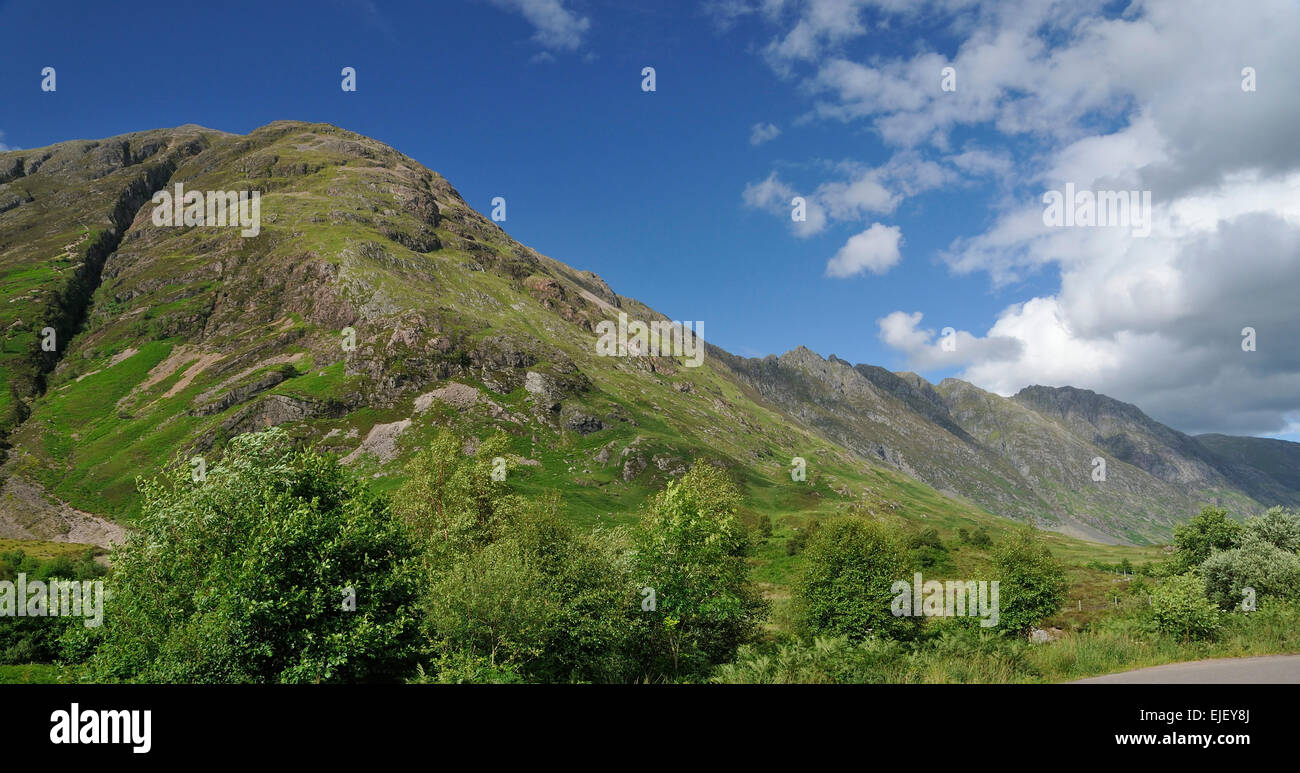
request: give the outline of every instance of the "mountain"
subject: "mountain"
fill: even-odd
[[[760,361],[730,360],[736,374],[785,411],[863,457],[877,459],[952,496],[961,496],[991,512],[1093,540],[1143,542],[1168,538],[1172,528],[1206,503],[1223,504],[1238,512],[1257,512],[1262,505],[1236,487],[1196,441],[1153,421],[1132,406],[1083,390],[1031,386],[1012,398],[1004,398],[953,378],[934,386],[912,373],[896,374],[874,366],[852,365],[833,356],[825,360],[804,348]],[[1094,458],[1107,460],[1105,481],[1093,481]],[[1290,501],[1279,497],[1264,501]]]
[[[7,455],[0,470],[0,536],[98,542],[114,539],[140,510],[134,482],[172,463],[212,465],[231,435],[276,425],[343,458],[385,490],[397,486],[402,464],[443,426],[473,437],[503,430],[512,440],[510,481],[522,492],[560,491],[571,518],[589,524],[627,521],[643,499],[699,456],[724,465],[746,486],[751,516],[805,517],[855,504],[931,522],[993,524],[1002,516],[1105,542],[1159,541],[1207,501],[1245,512],[1297,500],[1296,444],[1216,436],[1188,437],[1153,421],[1132,406],[1081,390],[1031,387],[1008,399],[950,378],[934,386],[918,376],[819,356],[805,348],[756,360],[737,357],[711,345],[698,368],[685,356],[603,356],[597,344],[605,320],[667,322],[666,317],[613,290],[596,274],[573,269],[516,242],[468,205],[443,177],[378,141],[323,124],[280,121],[241,136],[190,126],[0,153],[0,370],[0,430]],[[260,228],[157,223],[153,193],[176,190],[259,193]],[[1108,460],[1106,481],[1091,479],[1095,457]],[[807,464],[807,482],[791,479],[796,456]]]

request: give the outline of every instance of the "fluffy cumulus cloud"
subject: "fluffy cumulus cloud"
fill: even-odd
[[[21,149],[14,146],[7,145],[3,141],[5,135],[3,131],[0,131],[0,152]]]
[[[977,363],[984,364],[1014,360],[1022,355],[1023,341],[1013,336],[994,334],[984,337],[977,337],[969,332],[948,327],[939,331],[919,328],[923,318],[922,312],[910,313],[895,311],[877,321],[880,337],[886,344],[905,353],[912,367],[923,370],[949,368]]]
[[[956,331],[953,351],[942,348],[943,335],[921,328],[921,313],[898,311],[879,320],[879,336],[918,369],[960,367],[959,376],[1006,395],[1029,384],[1074,385],[1111,394],[1182,430],[1261,434],[1295,432],[1300,423],[1300,189],[1300,98],[1294,52],[1300,48],[1300,4],[1290,0],[1230,4],[1206,0],[1140,0],[1121,10],[1102,2],[935,0],[792,0],[744,6],[775,26],[764,52],[777,77],[793,79],[808,95],[811,120],[869,127],[895,155],[891,164],[932,165],[935,180],[983,177],[997,182],[989,225],[956,239],[942,256],[956,274],[982,273],[1006,292],[1025,276],[1060,277],[1058,288],[1006,306],[984,333]],[[1070,185],[1079,190],[1151,192],[1150,235],[1129,228],[1045,226],[1043,193]],[[912,190],[879,169],[828,182],[814,191],[825,225],[843,218],[888,214],[900,199],[925,192],[928,183],[908,177]],[[896,56],[854,57],[847,43],[919,21],[955,40],[944,52],[923,45]],[[832,258],[835,267],[871,269],[865,242]],[[955,68],[956,91],[939,88],[942,68]],[[1255,351],[1243,351],[1243,329],[1255,330]],[[1252,72],[1255,90],[1242,89]]]
[[[578,50],[583,41],[583,37],[590,27],[590,20],[577,14],[566,8],[562,0],[491,0],[493,4],[502,9],[519,13],[535,28],[533,39],[544,48],[553,50],[570,51]]]
[[[866,230],[851,237],[847,241],[827,264],[826,271],[828,276],[842,278],[858,275],[868,271],[877,274],[883,274],[899,262],[901,258],[900,254],[901,232],[897,226],[885,226],[876,222]]]

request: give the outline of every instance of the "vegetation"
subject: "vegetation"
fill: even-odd
[[[1198,566],[1217,550],[1227,550],[1236,546],[1241,537],[1242,527],[1240,523],[1229,518],[1225,509],[1207,506],[1188,523],[1175,528],[1173,541],[1177,550],[1172,565],[1179,572],[1185,572]]]
[[[157,479],[140,481],[144,509],[128,542],[114,551],[106,582],[114,595],[100,629],[40,618],[0,621],[0,682],[56,681],[225,682],[333,682],[402,680],[421,683],[660,682],[812,683],[1057,681],[1169,661],[1300,650],[1300,600],[1295,593],[1300,515],[1278,508],[1239,525],[1209,508],[1179,531],[1177,550],[1165,561],[1132,562],[1141,552],[1065,562],[1059,536],[1032,530],[946,532],[857,506],[800,528],[748,514],[743,487],[718,465],[700,460],[646,501],[631,524],[578,528],[560,498],[519,493],[498,472],[519,467],[507,435],[468,444],[452,431],[441,431],[409,462],[399,486],[386,493],[331,456],[300,448],[282,429],[233,437],[223,458],[196,482],[188,465],[172,465]],[[1000,582],[999,626],[983,629],[976,619],[893,614],[894,584],[924,570],[928,579],[960,577]],[[11,551],[0,555],[0,577],[102,577],[105,570],[90,553],[40,558]],[[1075,616],[1065,601],[1103,579],[1112,608],[1106,616]],[[783,586],[759,583],[760,570],[781,558],[795,561]],[[1055,623],[1067,626],[1048,643],[1031,642],[1028,631]],[[795,556],[780,547],[802,533]],[[1205,556],[1192,570],[1179,571],[1190,556]],[[1257,604],[1240,603],[1248,586]]]
[[[811,636],[841,636],[855,642],[868,638],[892,639],[907,636],[914,627],[912,618],[891,614],[892,584],[910,575],[903,549],[883,525],[860,517],[839,519],[823,526],[810,541],[805,557],[805,570],[795,588],[801,632]]]
[[[87,679],[186,683],[209,682],[325,682],[399,679],[414,667],[417,643],[415,549],[401,522],[391,515],[388,505],[330,458],[294,450],[283,431],[274,429],[235,437],[223,462],[208,469],[204,482],[192,482],[189,467],[177,465],[159,479],[141,482],[145,505],[136,533],[112,555],[111,589],[114,595],[101,629],[71,629],[66,643],[70,652],[91,652]]]
[[[1206,597],[1204,579],[1193,573],[1172,576],[1154,592],[1151,599],[1152,621],[1160,632],[1174,636],[1184,641],[1211,637],[1220,627],[1218,612]]]
[[[1067,586],[1064,569],[1053,557],[1049,548],[1039,540],[1033,530],[1025,529],[1018,532],[996,549],[995,560],[996,575],[1000,582],[1000,630],[1013,633],[1024,633],[1044,619],[1058,611],[1064,599]]]
[[[81,626],[85,618],[25,617],[0,617],[0,665],[10,665],[51,662],[59,656],[59,640],[66,628],[73,625]],[[102,577],[108,570],[94,560],[94,551],[78,545],[82,549],[77,553],[61,553],[52,558],[43,559],[29,554],[20,549],[0,553],[0,581],[15,582],[19,574],[24,574],[27,582],[62,580],[94,580]]]

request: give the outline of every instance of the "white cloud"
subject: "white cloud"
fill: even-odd
[[[760,123],[753,124],[751,129],[750,144],[756,146],[762,144],[775,138],[781,134],[781,129],[772,123]]]
[[[574,51],[580,47],[584,36],[591,24],[588,18],[579,16],[564,7],[562,0],[490,0],[493,4],[502,9],[520,13],[535,29],[533,39],[544,48],[554,50]]]
[[[956,330],[948,326],[937,333],[932,329],[922,329],[918,327],[923,317],[921,312],[908,313],[895,311],[877,321],[881,342],[906,354],[909,367],[924,370],[955,367],[972,363],[994,363],[1016,358],[1021,352],[1023,343],[1015,338],[998,333],[981,338],[963,330]]]
[[[825,46],[847,40],[865,33],[866,29],[861,18],[863,9],[870,4],[870,0],[808,0],[801,4],[799,18],[795,25],[787,34],[771,43],[765,52],[776,67],[790,60],[809,60],[817,56]]]
[[[896,226],[885,226],[875,222],[870,228],[849,238],[845,244],[827,264],[826,275],[837,278],[847,278],[869,271],[876,274],[884,274],[901,260],[899,248],[901,241],[901,229]]]
[[[791,185],[783,182],[774,171],[764,180],[746,185],[741,198],[747,206],[763,209],[777,215],[789,218],[791,197],[802,195],[806,201],[806,222],[792,222],[792,229],[797,236],[804,238],[820,234],[830,222],[860,223],[874,216],[892,214],[905,198],[961,181],[960,176],[954,169],[922,158],[915,153],[901,152],[882,166],[874,167],[848,162],[837,165],[842,178],[821,183],[810,193],[799,194]]]
[[[22,149],[15,146],[6,145],[3,141],[5,135],[4,131],[0,130],[0,152],[5,152],[15,150],[19,150]]]
[[[1003,287],[1031,273],[1060,278],[1059,287],[1007,306],[982,336],[959,331],[956,352],[943,352],[933,331],[919,330],[920,314],[897,312],[881,320],[881,338],[916,367],[964,366],[962,377],[1005,394],[1034,383],[1083,386],[1135,403],[1157,418],[1183,430],[1269,434],[1300,427],[1300,350],[1295,299],[1300,291],[1300,146],[1293,138],[1300,121],[1293,53],[1300,48],[1300,4],[1287,0],[1265,0],[1245,5],[1203,0],[1140,0],[1120,12],[1100,2],[920,0],[916,2],[792,2],[770,17],[782,25],[764,53],[778,75],[797,77],[812,106],[805,119],[864,124],[895,151],[890,162],[814,188],[830,222],[887,213],[899,201],[936,188],[981,177],[998,183],[991,226],[954,241],[943,257],[957,273],[982,272]],[[1134,239],[1128,228],[1045,228],[1041,193],[1067,184],[1082,190],[1151,190],[1154,214],[1150,237]],[[873,51],[870,59],[856,59],[845,44],[885,25],[905,25],[923,17],[926,30],[943,29],[958,42],[942,54],[921,46],[898,56]],[[831,263],[846,272],[865,251],[846,246]],[[1257,352],[1241,351],[1241,329],[1257,329]],[[1242,67],[1256,68],[1257,91],[1241,91]],[[956,91],[942,92],[940,70],[956,68]],[[974,135],[979,143],[952,150],[953,137]],[[906,166],[925,175],[891,172]]]
[[[792,199],[799,195],[794,188],[780,180],[774,171],[765,180],[747,185],[742,194],[742,200],[747,206],[767,211],[786,219],[796,235],[804,238],[816,235],[824,229],[827,223],[827,213],[816,197],[805,197],[805,218],[802,222],[790,219],[793,211]]]

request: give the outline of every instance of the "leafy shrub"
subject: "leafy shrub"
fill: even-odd
[[[982,526],[977,528],[973,533],[963,527],[958,530],[958,537],[960,542],[980,548],[989,548],[992,544],[992,540],[986,529]]]
[[[1248,519],[1243,524],[1245,534],[1243,539],[1251,537],[1274,546],[1284,551],[1293,553],[1300,549],[1300,515],[1281,507],[1271,507],[1261,516]]]
[[[416,675],[408,681],[413,684],[519,684],[528,681],[509,664],[495,664],[488,658],[467,652],[451,651],[440,655],[428,671],[421,665],[417,666]]]
[[[751,545],[748,536],[736,513],[742,498],[737,487],[720,468],[699,461],[679,481],[672,481],[650,501],[635,532],[635,575],[639,585],[655,589],[657,608],[645,612],[653,651],[662,671],[673,674],[705,674],[712,665],[731,659],[738,648],[756,637],[767,606],[751,580],[745,558]]]
[[[747,646],[740,648],[734,662],[719,666],[711,677],[712,682],[732,684],[856,684],[881,682],[887,674],[905,668],[907,650],[899,643],[886,640],[871,640],[855,643],[847,637],[819,637],[810,642],[794,641],[769,649]]]
[[[1152,594],[1150,613],[1156,629],[1165,634],[1177,637],[1184,641],[1212,637],[1220,626],[1219,611],[1207,600],[1204,580],[1193,572],[1168,577]]]
[[[62,650],[60,639],[69,629],[84,628],[85,617],[64,616],[22,617],[4,615],[0,617],[0,665],[38,663],[51,663],[61,658]],[[94,580],[102,577],[108,570],[95,561],[93,550],[87,550],[75,557],[64,555],[44,560],[28,555],[21,550],[0,553],[0,580],[15,581],[20,573],[25,575],[27,582],[65,580]]]
[[[480,674],[490,681],[626,681],[638,676],[637,652],[644,647],[645,627],[634,604],[640,600],[627,567],[604,535],[582,535],[559,517],[557,499],[529,503],[492,478],[492,459],[505,453],[505,437],[497,436],[484,441],[473,458],[461,454],[461,439],[445,431],[408,465],[406,481],[396,496],[397,509],[422,542],[425,559],[425,626],[435,657],[426,681],[464,681]]]
[[[908,541],[908,549],[915,549],[928,547],[940,550],[946,550],[936,529],[927,527],[912,535]]]
[[[891,609],[893,583],[910,577],[902,549],[883,525],[863,518],[845,518],[829,522],[817,531],[805,550],[806,565],[794,591],[801,627],[807,633],[816,636],[845,636],[856,642],[871,636],[897,638],[910,633],[916,625],[913,618],[893,616]]]
[[[1043,619],[1059,611],[1068,586],[1063,566],[1055,560],[1037,532],[1030,529],[1022,529],[999,545],[995,553],[994,563],[999,583],[999,630],[1010,633],[1024,633]]]
[[[1258,532],[1248,528],[1247,534],[1240,547],[1214,553],[1200,566],[1200,574],[1205,579],[1207,597],[1223,610],[1240,609],[1244,599],[1243,588],[1253,588],[1255,596],[1285,598],[1300,596],[1300,556],[1256,536]]]
[[[1175,574],[1185,573],[1200,565],[1216,550],[1226,550],[1236,547],[1241,537],[1242,525],[1228,518],[1227,511],[1223,509],[1207,506],[1187,524],[1174,528],[1174,544],[1177,549],[1172,558],[1171,563]]]
[[[796,527],[793,536],[788,539],[786,543],[786,554],[789,556],[797,555],[803,551],[812,537],[820,527],[820,521],[815,520],[806,523],[802,528]]]
[[[188,465],[171,466],[160,479],[142,482],[143,513],[128,541],[114,552],[109,587],[114,594],[106,609],[101,638],[90,664],[89,679],[178,683],[383,681],[401,679],[413,665],[419,642],[415,613],[414,549],[404,529],[385,504],[332,458],[293,450],[283,429],[234,437],[220,463],[209,468],[204,483],[192,483]]]

